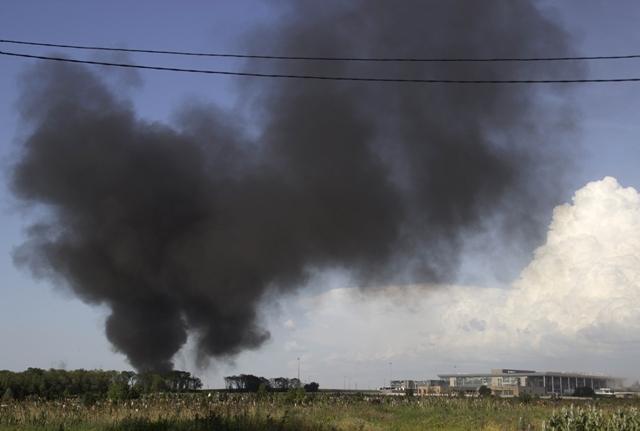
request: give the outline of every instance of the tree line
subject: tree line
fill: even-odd
[[[164,392],[188,392],[202,389],[202,382],[198,377],[192,376],[189,372],[176,370],[162,373],[153,372],[137,373],[131,371],[75,370],[70,370],[29,368],[22,372],[15,372],[4,370],[0,371],[0,396],[4,399],[14,399],[21,400],[30,396],[52,399],[89,395],[114,399],[126,399],[137,398],[140,394]]]
[[[311,382],[303,386],[298,378],[292,378],[280,377],[268,379],[264,377],[260,377],[250,374],[239,374],[241,375],[229,376],[224,377],[226,390],[241,392],[258,392],[262,386],[265,390],[275,392],[285,392],[291,389],[303,388],[307,392],[317,392],[319,388],[319,384],[315,382]]]

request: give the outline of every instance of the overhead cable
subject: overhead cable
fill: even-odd
[[[589,79],[579,79],[511,80],[458,80],[436,79],[408,79],[364,77],[348,77],[303,75],[258,73],[227,71],[221,71],[202,69],[191,69],[141,65],[72,59],[66,58],[42,56],[0,51],[0,55],[73,63],[150,70],[191,73],[270,78],[281,78],[315,80],[340,81],[380,82],[397,83],[431,83],[454,84],[555,84],[584,83],[607,83],[640,82],[640,78]]]
[[[290,60],[328,61],[381,62],[527,62],[550,61],[572,61],[595,60],[612,60],[633,59],[640,58],[640,54],[628,55],[604,56],[549,57],[513,58],[373,58],[351,57],[321,57],[254,55],[240,54],[203,53],[175,51],[120,48],[115,48],[79,45],[71,45],[22,41],[0,39],[0,43],[18,44],[25,45],[71,49],[112,51],[121,52],[189,56],[234,58],[255,59]]]

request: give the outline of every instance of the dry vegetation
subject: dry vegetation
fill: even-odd
[[[639,400],[529,400],[490,398],[466,398],[373,397],[359,394],[305,394],[299,391],[291,391],[285,394],[228,394],[224,393],[172,394],[147,395],[135,400],[117,402],[106,399],[89,403],[81,398],[52,401],[29,399],[20,402],[4,401],[0,410],[0,430],[261,430],[404,430],[553,430],[640,429],[637,407]]]

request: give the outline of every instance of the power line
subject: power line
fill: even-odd
[[[152,66],[82,60],[56,57],[40,56],[18,53],[0,51],[0,55],[64,62],[80,64],[85,64],[138,69],[176,72],[223,75],[270,78],[281,78],[315,80],[340,81],[378,82],[397,83],[431,83],[454,84],[554,84],[583,83],[607,83],[640,82],[640,78],[589,79],[511,80],[458,80],[436,79],[407,79],[385,78],[347,77],[316,76],[310,75],[275,74],[242,72],[208,70],[204,69],[192,69]]]
[[[542,57],[520,58],[373,58],[351,57],[321,57],[287,56],[254,55],[238,54],[204,53],[177,51],[117,48],[113,48],[92,46],[59,44],[10,40],[6,40],[0,39],[0,43],[5,43],[59,48],[87,50],[95,50],[138,53],[190,56],[234,58],[255,59],[292,60],[325,61],[347,61],[370,62],[526,62],[549,61],[573,61],[596,60],[612,60],[633,59],[640,58],[640,54],[609,56],[587,56],[565,57]]]

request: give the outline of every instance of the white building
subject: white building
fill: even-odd
[[[535,395],[572,395],[577,387],[590,387],[596,390],[607,388],[613,389],[622,388],[624,378],[592,373],[564,372],[538,372],[530,370],[494,369],[490,373],[484,374],[439,374],[440,379],[448,380],[452,390],[458,388],[462,390],[477,389],[483,385],[489,387],[498,395],[518,395],[525,392]]]

